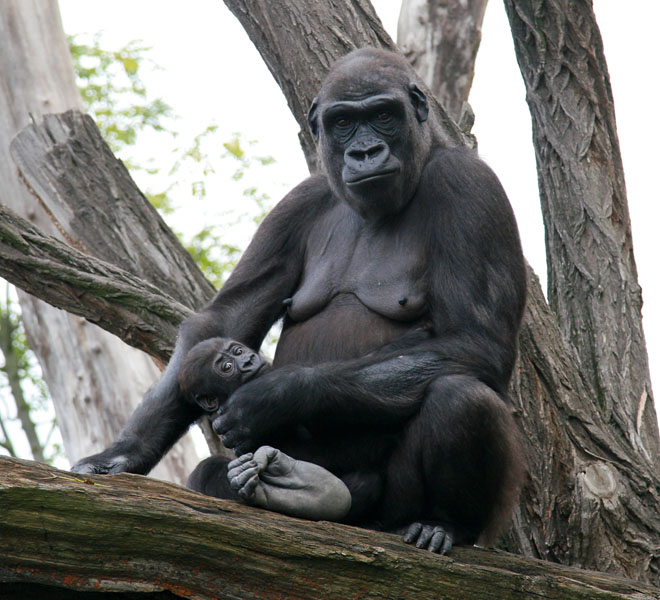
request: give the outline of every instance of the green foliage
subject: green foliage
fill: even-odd
[[[192,202],[198,203],[208,216],[205,221],[212,223],[190,236],[177,234],[209,280],[218,288],[223,284],[235,266],[255,229],[272,207],[271,198],[249,182],[259,176],[260,169],[276,163],[273,158],[255,155],[253,149],[256,142],[252,141],[245,142],[240,134],[234,133],[229,141],[218,143],[217,125],[210,125],[193,139],[190,146],[179,151],[179,156],[168,173],[177,183],[172,184],[172,193],[178,187],[189,185],[189,192]],[[231,178],[241,190],[229,195],[229,208],[225,208],[217,193],[209,193],[208,186],[211,174],[218,180],[218,172],[226,168],[229,162],[232,168]],[[243,197],[243,202],[234,201],[233,197]]]
[[[0,349],[2,360],[0,367],[0,446],[10,454],[20,453],[19,430],[29,428],[34,431],[46,462],[52,465],[55,460],[63,457],[63,449],[46,386],[37,360],[29,345],[22,322],[19,304],[12,299],[13,289],[7,285],[4,300],[0,302]],[[23,418],[30,422],[22,423],[17,413],[18,403],[25,403],[28,409]]]
[[[132,172],[140,171],[148,176],[142,179],[146,197],[159,210],[210,281],[217,287],[221,286],[235,266],[254,229],[271,207],[269,195],[259,192],[257,185],[246,184],[238,193],[246,201],[239,203],[233,202],[230,209],[225,209],[217,199],[218,193],[208,194],[210,178],[217,180],[227,161],[236,161],[231,178],[235,182],[243,182],[259,168],[274,164],[274,158],[253,155],[254,141],[245,142],[238,133],[224,143],[218,140],[219,128],[214,123],[208,126],[185,147],[172,147],[170,168],[148,168],[144,162],[126,157],[126,150],[135,143],[139,134],[145,131],[163,132],[169,142],[178,138],[179,134],[165,126],[163,122],[173,118],[172,109],[161,99],[150,99],[142,78],[149,70],[159,68],[147,58],[149,48],[135,40],[118,50],[103,49],[101,33],[90,36],[69,36],[69,44],[78,83],[84,103],[113,151],[122,153],[122,159]],[[195,214],[208,216],[202,229],[193,233],[181,233],[179,225],[183,201],[188,207],[191,202],[199,203]]]
[[[141,76],[146,68],[156,69],[154,63],[145,58],[149,48],[134,40],[118,50],[107,50],[101,47],[101,33],[92,36],[86,35],[67,36],[78,85],[86,109],[95,119],[105,139],[115,153],[128,145],[134,144],[139,132],[146,129],[172,133],[163,123],[164,119],[172,116],[172,108],[161,99],[149,99]]]

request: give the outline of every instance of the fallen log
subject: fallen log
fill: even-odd
[[[25,460],[0,457],[0,598],[97,598],[99,593],[121,593],[122,598],[249,599],[347,599],[351,598],[450,599],[474,598],[498,600],[539,598],[562,599],[660,599],[660,590],[647,584],[485,549],[456,547],[450,557],[439,556],[404,545],[398,536],[331,523],[299,520],[232,502],[206,497],[176,485],[136,475],[82,476]]]

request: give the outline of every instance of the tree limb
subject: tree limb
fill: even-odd
[[[33,123],[19,132],[10,145],[11,154],[27,186],[38,199],[68,243],[79,250],[122,268],[153,284],[178,302],[194,309],[200,308],[214,295],[215,289],[205,278],[190,255],[137,187],[121,161],[116,158],[105,142],[91,117],[75,110],[59,114],[45,115],[42,121]]]
[[[301,129],[299,136],[310,170],[316,172],[316,145],[307,122],[307,113],[330,65],[351,50],[369,45],[386,48],[401,53],[383,27],[369,0],[326,0],[322,2],[310,2],[306,0],[288,0],[282,3],[264,2],[256,0],[224,0],[227,6],[242,24],[280,87]],[[474,145],[474,139],[462,131],[429,92],[430,109],[437,126],[436,132],[447,146]]]
[[[132,598],[168,591],[175,598],[213,599],[314,598],[448,599],[471,598],[499,600],[539,598],[564,599],[660,599],[660,590],[644,584],[484,549],[456,548],[448,559],[404,544],[397,536],[326,522],[309,522],[194,493],[179,486],[135,475],[80,476],[20,459],[0,458],[0,577],[4,598],[25,598],[27,590],[40,599],[61,599],[64,589],[80,591],[80,599],[102,591],[132,593]]]
[[[510,20],[516,53],[526,89],[532,122],[542,212],[545,226],[548,261],[548,296],[564,336],[576,349],[583,373],[590,381],[595,394],[589,399],[611,424],[611,429],[624,438],[650,465],[656,465],[660,457],[660,440],[654,407],[642,321],[642,296],[637,277],[623,168],[619,148],[612,94],[602,41],[591,3],[567,3],[560,0],[543,0],[536,2],[506,0],[505,5]]]
[[[115,334],[128,343],[163,361],[167,360],[172,351],[179,323],[192,311],[142,279],[115,266],[82,253],[51,237],[47,236],[7,208],[0,205],[0,275],[15,285],[57,307],[81,316]]]

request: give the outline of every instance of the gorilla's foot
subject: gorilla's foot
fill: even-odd
[[[413,544],[418,548],[441,554],[447,554],[451,549],[454,543],[455,535],[454,528],[445,522],[431,521],[423,521],[414,523],[395,531],[403,536],[404,543]]]
[[[262,446],[254,452],[242,455],[228,465],[229,469],[227,475],[231,486],[246,503],[292,516],[306,519],[338,521],[349,512],[351,505],[351,496],[347,487],[339,478],[320,466],[304,461],[296,460],[276,449],[268,446]]]

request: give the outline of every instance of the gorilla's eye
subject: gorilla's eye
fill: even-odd
[[[243,348],[239,346],[234,346],[232,349],[232,354],[236,356],[239,356],[243,354]]]
[[[386,111],[381,111],[383,112],[378,113],[376,117],[377,121],[384,121],[382,122],[389,120],[391,117],[391,113],[390,113]]]
[[[336,119],[335,124],[337,126],[341,128],[345,128],[351,125],[351,120],[348,118],[344,117],[340,117]]]
[[[221,365],[221,369],[223,373],[230,373],[233,369],[233,363],[230,361],[226,361]]]

